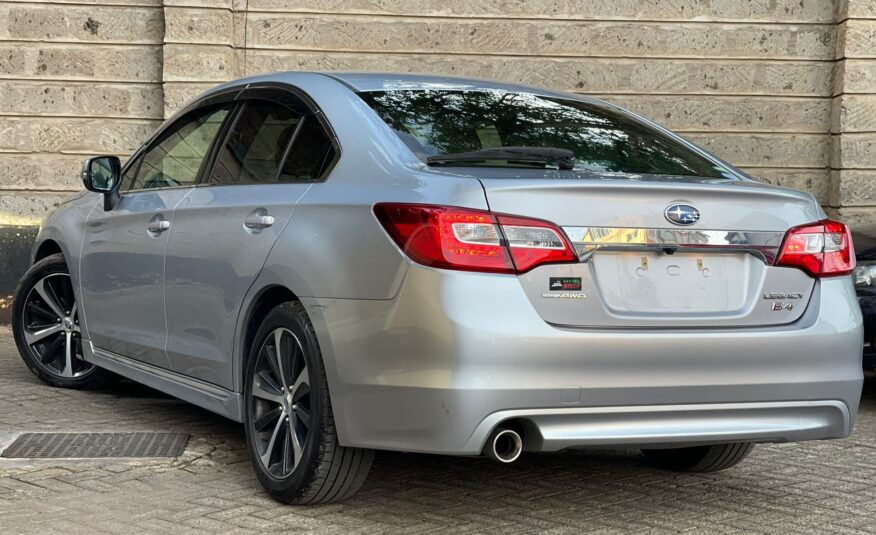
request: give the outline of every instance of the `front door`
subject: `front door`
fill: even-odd
[[[87,220],[81,267],[81,292],[88,337],[95,347],[160,367],[170,368],[165,349],[167,337],[164,292],[164,262],[169,233],[174,223],[174,209],[192,190],[211,144],[230,109],[230,104],[191,112],[170,126],[126,169],[121,200],[112,211],[104,211],[102,205],[96,206]]]
[[[232,356],[234,352],[235,331],[242,301],[263,267],[268,255],[289,222],[296,203],[316,180],[333,145],[316,117],[308,114],[302,104],[287,106],[271,100],[252,100],[245,97],[243,107],[218,156],[209,180],[196,188],[178,207],[167,251],[166,273],[168,336],[167,352],[174,370],[192,377],[232,389]]]

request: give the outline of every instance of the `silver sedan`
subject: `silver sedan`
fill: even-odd
[[[376,449],[488,457],[509,464],[522,453],[611,446],[640,448],[648,460],[669,470],[712,471],[732,467],[757,443],[839,438],[851,433],[861,393],[862,320],[851,277],[856,262],[847,226],[829,219],[811,195],[756,182],[736,168],[645,119],[604,102],[549,90],[475,80],[394,74],[282,73],[237,80],[206,92],[170,119],[122,166],[115,156],[96,156],[83,164],[84,190],[47,216],[33,250],[33,265],[17,289],[13,317],[16,342],[26,364],[48,385],[93,389],[120,375],[244,423],[257,478],[276,498],[291,503],[319,503],[347,498],[362,486]]]

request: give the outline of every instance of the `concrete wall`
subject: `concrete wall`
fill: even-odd
[[[830,211],[856,228],[867,229],[867,234],[858,241],[875,237],[873,227],[876,222],[876,0],[842,0],[838,7],[837,48],[831,123],[831,187],[829,201]]]
[[[7,171],[0,183],[0,225],[34,226],[61,194],[79,189],[77,170],[83,156],[94,153],[129,154],[162,119],[200,91],[222,81],[249,74],[286,69],[351,69],[449,73],[523,82],[594,95],[624,105],[683,134],[767,182],[809,190],[834,214],[865,230],[876,224],[876,1],[870,0],[235,0],[18,0],[0,2],[0,168]]]

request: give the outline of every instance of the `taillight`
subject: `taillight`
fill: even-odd
[[[847,226],[838,222],[826,220],[820,222],[792,228],[787,233],[776,265],[798,267],[815,277],[825,277],[847,275],[855,269],[856,261],[851,234]]]
[[[501,273],[522,273],[545,263],[576,262],[577,258],[560,229],[552,223],[522,217],[503,215],[481,210],[430,205],[381,203],[374,206],[375,215],[388,233],[409,258],[423,265],[448,269]]]

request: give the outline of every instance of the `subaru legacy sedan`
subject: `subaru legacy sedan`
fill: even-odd
[[[280,73],[230,82],[201,95],[164,124],[124,165],[115,156],[95,156],[82,165],[83,191],[45,219],[33,251],[33,264],[17,290],[13,313],[15,340],[26,365],[49,386],[93,389],[121,375],[243,423],[257,478],[272,495],[287,503],[319,503],[345,499],[362,487],[376,449],[491,458],[509,464],[523,453],[594,447],[635,448],[659,468],[703,472],[730,468],[746,457],[755,443],[838,438],[851,434],[862,390],[862,318],[852,278],[856,263],[848,227],[829,218],[810,194],[763,184],[667,130],[609,103],[550,90],[467,79],[375,73]]]

